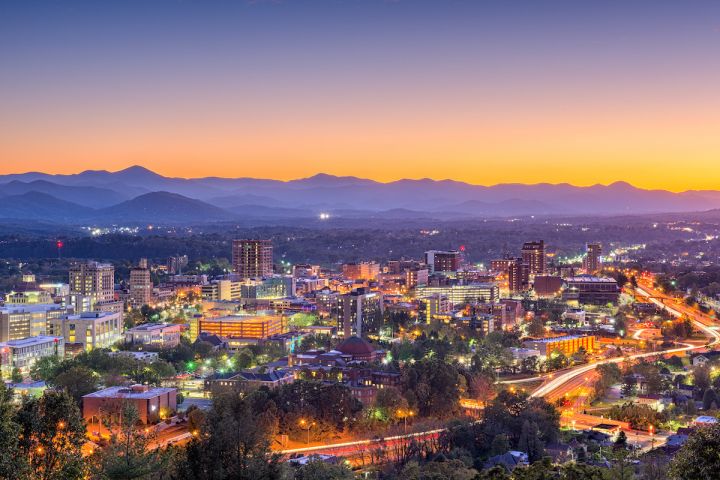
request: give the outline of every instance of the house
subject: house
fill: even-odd
[[[642,394],[637,396],[636,403],[642,405],[646,405],[656,411],[661,412],[670,404],[672,400],[670,398],[666,398],[661,395],[657,394]]]
[[[528,465],[529,461],[528,456],[526,453],[518,451],[509,451],[504,454],[495,456],[490,458],[485,462],[484,467],[485,469],[489,469],[495,466],[502,466],[509,472],[513,471],[516,467]]]
[[[700,353],[692,356],[691,361],[693,366],[707,365],[710,362],[720,359],[720,351],[707,351],[709,352]]]

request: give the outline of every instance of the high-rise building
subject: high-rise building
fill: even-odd
[[[586,273],[591,274],[595,273],[602,269],[601,259],[602,249],[601,245],[596,243],[592,244],[586,244],[586,253],[583,259],[583,267]]]
[[[383,321],[384,309],[383,296],[380,292],[372,291],[363,288],[359,288],[351,292],[337,297],[337,303],[334,308],[338,321],[338,329],[345,338],[352,336],[361,336],[365,334],[377,333],[382,325]]]
[[[522,261],[528,265],[530,275],[541,275],[545,273],[546,265],[545,250],[544,241],[536,241],[524,243],[521,251]]]
[[[521,258],[517,258],[509,264],[508,275],[508,279],[509,291],[512,293],[518,293],[527,290],[529,286],[529,280],[530,266]]]
[[[110,303],[114,301],[114,267],[110,264],[89,261],[76,263],[71,266],[69,272],[69,279],[70,301],[74,308],[76,313],[95,310],[97,304]]]
[[[129,289],[129,295],[128,302],[131,307],[138,308],[151,303],[152,299],[153,287],[150,270],[148,267],[147,260],[143,258],[139,261],[138,266],[132,268],[130,272]]]
[[[429,273],[457,272],[460,268],[461,262],[461,253],[458,251],[445,251],[431,250],[426,252],[425,253],[425,262],[428,267]]]
[[[177,274],[181,274],[183,269],[188,265],[188,256],[186,255],[177,256],[169,257],[167,261],[167,273],[173,275]]]
[[[273,249],[271,240],[253,240],[243,239],[241,240],[233,240],[232,247],[232,261],[233,269],[242,279],[257,278],[261,278],[271,276],[273,272]]]

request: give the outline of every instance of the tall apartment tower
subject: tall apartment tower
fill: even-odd
[[[132,268],[130,272],[129,289],[129,295],[128,302],[131,307],[135,308],[139,308],[150,303],[152,298],[153,287],[150,270],[148,267],[147,259],[144,258],[139,260],[138,266]]]
[[[241,240],[233,240],[232,247],[232,263],[234,272],[244,279],[270,277],[273,273],[273,249],[271,240],[253,240],[243,239]]]
[[[539,275],[544,274],[546,269],[544,240],[536,242],[528,242],[524,243],[521,251],[522,261],[528,265],[530,275]]]
[[[519,293],[528,289],[529,285],[529,275],[530,269],[528,264],[521,258],[517,258],[510,262],[508,270],[508,277],[509,291],[512,293]]]
[[[601,261],[602,248],[600,244],[595,243],[593,244],[586,244],[586,252],[585,256],[583,260],[583,267],[586,272],[591,274],[597,272],[602,268]]]
[[[428,267],[430,273],[455,272],[459,270],[461,265],[461,253],[458,251],[447,251],[431,250],[425,252],[425,262]]]
[[[109,303],[114,301],[114,267],[110,264],[100,263],[93,261],[76,263],[71,266],[69,272],[69,284],[70,302],[75,309],[76,313],[95,310],[97,304]]]

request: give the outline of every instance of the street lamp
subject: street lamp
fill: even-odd
[[[654,448],[654,427],[655,426],[651,425],[649,427],[649,432],[651,436],[651,450],[655,449]]]
[[[310,437],[310,433],[309,433],[311,428],[317,424],[314,422],[308,422],[308,421],[304,419],[300,419],[299,424],[301,428],[302,429],[306,430],[307,435],[306,440],[306,444],[309,444]]]
[[[405,411],[400,409],[397,411],[397,415],[402,418],[403,418],[404,424],[404,434],[407,434],[407,418],[413,416],[414,412],[410,410]]]

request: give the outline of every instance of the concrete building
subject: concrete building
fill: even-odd
[[[564,279],[565,287],[563,293],[563,299],[567,301],[576,301],[582,304],[592,304],[599,305],[611,303],[617,303],[620,293],[620,289],[615,279],[607,277],[599,277],[591,275],[581,275]]]
[[[593,274],[599,271],[602,267],[601,260],[602,248],[600,244],[594,243],[590,243],[586,245],[586,253],[583,259],[583,268],[587,274]]]
[[[427,285],[429,277],[429,270],[426,268],[418,268],[414,269],[407,269],[405,272],[405,285],[406,289],[410,290],[415,288],[420,285]]]
[[[294,296],[296,287],[295,278],[289,275],[274,275],[258,280],[248,281],[241,285],[241,300],[251,303],[256,300],[274,300]]]
[[[547,298],[559,296],[562,293],[563,281],[561,277],[552,275],[536,275],[533,282],[533,287],[535,294],[539,297]]]
[[[527,242],[522,245],[521,255],[523,263],[528,265],[529,273],[531,276],[544,274],[546,270],[546,262],[544,241],[540,240],[540,241]]]
[[[522,258],[517,258],[512,262],[510,263],[508,271],[508,286],[510,293],[515,294],[528,290],[529,286],[529,276],[530,268],[528,264],[524,262]]]
[[[139,344],[153,346],[163,348],[172,348],[180,344],[181,326],[177,324],[159,323],[147,323],[139,325],[127,330],[124,335],[126,343],[135,345]]]
[[[441,315],[447,315],[451,313],[452,306],[447,297],[439,294],[435,294],[419,300],[418,316],[418,320],[429,324],[434,317]]]
[[[48,324],[50,320],[67,314],[68,310],[58,304],[28,304],[26,305],[15,305],[0,307],[0,342],[23,339],[29,337],[41,336],[47,334]]]
[[[203,318],[199,319],[198,324],[199,333],[204,333],[216,335],[220,337],[230,338],[265,339],[271,336],[281,334],[286,331],[286,320],[281,316],[268,314],[266,315],[237,315],[214,318]]]
[[[41,358],[54,355],[62,358],[64,355],[64,342],[62,337],[48,336],[42,335],[16,340],[12,340],[0,343],[0,370],[3,378],[9,378],[12,373],[13,369],[18,368],[23,374],[27,375],[30,369],[35,362]]]
[[[569,357],[578,351],[582,347],[587,352],[593,352],[596,348],[594,336],[580,336],[571,335],[565,336],[537,339],[530,340],[523,342],[523,347],[539,351],[541,355],[545,357],[552,354],[554,351],[558,351]]]
[[[152,302],[153,290],[153,286],[150,269],[148,267],[147,259],[140,260],[138,265],[130,270],[129,289],[129,293],[128,304],[133,308],[139,308]]]
[[[351,263],[343,264],[342,269],[342,273],[343,277],[349,280],[376,280],[380,271],[380,267],[378,263],[374,262],[362,262],[358,263]]]
[[[369,334],[376,333],[383,324],[384,306],[383,297],[382,293],[375,291],[371,291],[364,288],[360,288],[336,297],[337,301],[333,312],[338,320],[338,331],[346,338],[353,335],[360,336],[364,334]]]
[[[109,348],[122,339],[123,322],[122,314],[115,312],[82,312],[84,313],[63,316],[49,320],[48,332],[52,335],[64,337],[67,346],[77,344],[77,350],[90,351],[97,348]]]
[[[425,262],[428,268],[430,274],[437,273],[443,273],[456,272],[460,269],[461,263],[461,253],[458,251],[447,251],[431,250],[425,252]]]
[[[83,396],[82,401],[84,418],[88,423],[90,428],[94,425],[100,425],[106,419],[118,422],[124,403],[128,402],[133,404],[137,409],[140,421],[145,424],[155,423],[163,419],[172,416],[177,409],[177,388],[151,388],[145,385],[134,385],[130,387],[117,386],[108,388]]]
[[[497,284],[493,283],[472,283],[474,284],[461,285],[423,286],[416,287],[416,298],[423,299],[436,295],[445,296],[452,305],[456,305],[468,302],[486,302],[495,303],[499,298],[499,290]]]
[[[92,311],[96,309],[96,304],[111,303],[115,301],[114,292],[114,267],[110,264],[101,263],[91,261],[75,263],[70,267],[69,274],[70,301],[76,312]]]
[[[240,300],[242,292],[242,282],[229,280],[230,279],[222,279],[218,280],[214,280],[207,284],[202,285],[201,289],[201,293],[203,300],[216,301],[235,301]]]
[[[261,278],[271,276],[273,272],[273,249],[271,240],[253,240],[243,239],[241,240],[233,240],[232,245],[232,263],[234,272],[242,279],[257,278]]]

